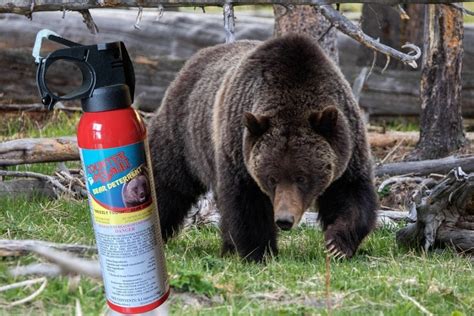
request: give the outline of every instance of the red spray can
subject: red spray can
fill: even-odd
[[[52,110],[55,103],[61,100],[81,99],[83,111],[77,130],[77,139],[87,186],[88,197],[104,284],[107,304],[115,314],[147,314],[157,310],[168,299],[169,289],[161,236],[146,128],[140,116],[132,107],[135,83],[133,66],[123,42],[117,42],[85,46],[69,41],[48,30],[43,30],[38,33],[33,54],[38,65],[37,81],[43,104]],[[59,60],[65,60],[73,63],[80,69],[83,81],[81,87],[67,95],[59,96],[51,92],[45,80],[49,66]],[[56,50],[43,59],[40,55],[41,43],[45,38],[67,46],[67,48]]]

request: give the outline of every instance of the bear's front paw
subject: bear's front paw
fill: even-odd
[[[347,232],[335,231],[329,226],[325,234],[325,241],[326,251],[332,258],[338,259],[351,258],[354,254],[358,246],[351,240],[349,235]]]

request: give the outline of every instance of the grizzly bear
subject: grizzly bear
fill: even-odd
[[[288,35],[264,42],[242,41],[203,49],[187,62],[167,91],[163,103],[150,123],[150,144],[162,234],[165,240],[178,231],[186,215],[199,196],[208,190],[213,190],[221,218],[222,253],[237,251],[241,257],[259,262],[267,254],[277,254],[277,227],[286,231],[295,226],[312,202],[316,202],[328,252],[335,257],[352,257],[364,237],[373,229],[376,216],[377,198],[374,189],[371,160],[364,127],[359,108],[346,81],[338,68],[308,36]]]

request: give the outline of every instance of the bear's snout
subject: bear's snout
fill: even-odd
[[[283,230],[287,230],[291,229],[294,225],[298,223],[304,211],[304,209],[302,197],[296,185],[292,184],[278,184],[275,191],[274,203],[274,219],[277,226]]]
[[[290,230],[293,226],[295,217],[290,213],[288,212],[283,212],[285,213],[281,214],[275,218],[275,221],[278,227],[283,230]]]

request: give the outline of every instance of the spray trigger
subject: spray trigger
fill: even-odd
[[[130,106],[133,101],[135,82],[133,67],[125,46],[122,42],[105,43],[94,45],[82,45],[64,38],[52,31],[44,29],[37,34],[32,54],[38,67],[37,72],[37,83],[42,102],[50,111],[58,101],[80,99],[85,112],[105,111]],[[46,75],[49,68],[55,61],[64,60],[74,64],[80,70],[82,77],[82,84],[76,89],[64,95],[59,95],[51,91],[46,82]],[[58,43],[67,47],[51,52],[45,58],[40,55],[44,39]]]

